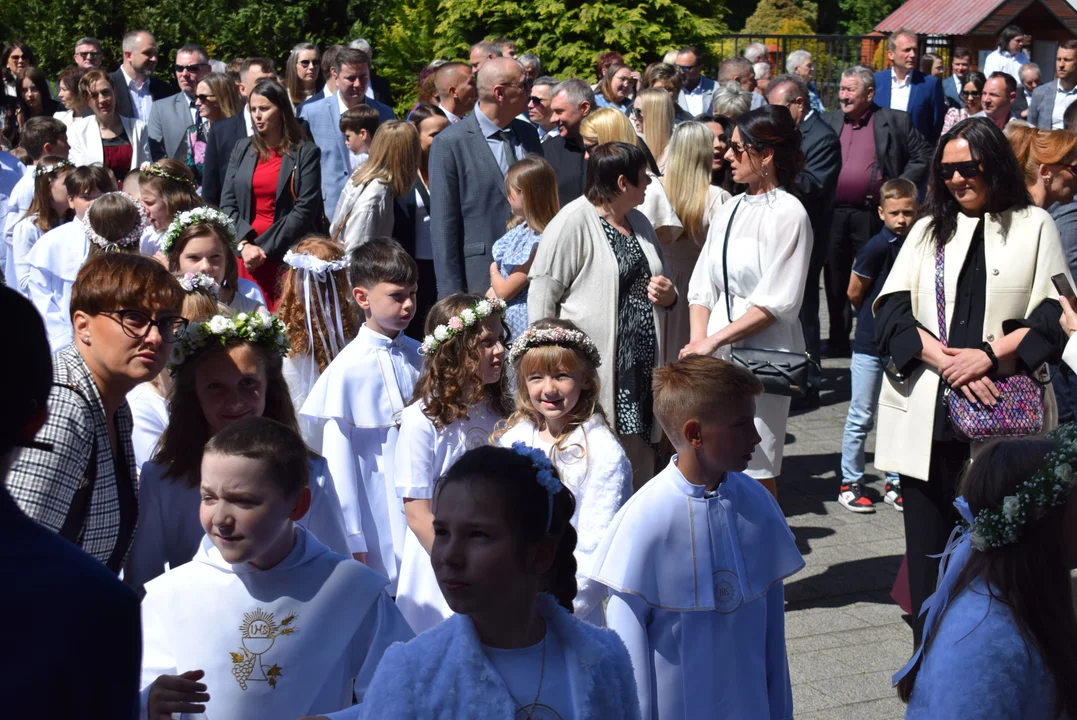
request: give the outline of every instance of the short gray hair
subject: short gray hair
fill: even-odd
[[[76,41],[74,46],[77,51],[77,47],[83,45],[92,45],[101,50],[101,44],[96,38],[90,37],[83,37]]]
[[[582,80],[574,78],[563,81],[556,85],[551,92],[551,100],[559,94],[564,94],[567,100],[571,102],[578,107],[585,101],[589,103],[592,108],[596,108],[595,101],[595,94],[589,84]]]
[[[470,51],[473,51],[477,49],[486,54],[491,54],[495,57],[503,57],[503,51],[500,45],[488,40],[483,40],[471,46]]]
[[[1037,64],[1033,62],[1028,63],[1024,64],[1020,67],[1019,74],[1022,80],[1024,80],[1024,76],[1026,71],[1034,71],[1038,75],[1042,77],[1041,70]]]
[[[812,59],[812,54],[808,51],[804,49],[798,49],[787,56],[786,63],[786,69],[787,73],[795,73],[796,69],[802,66]]]
[[[540,58],[536,55],[532,53],[522,53],[517,59],[520,64],[526,68],[532,67],[537,69],[537,73],[542,71],[542,64]]]
[[[737,81],[730,81],[721,85],[714,93],[712,110],[714,115],[722,115],[734,119],[748,112],[751,108],[752,92],[745,89]]]
[[[918,35],[913,31],[906,29],[901,29],[887,37],[887,47],[890,52],[896,51],[897,47],[897,38],[903,36],[912,38],[918,42]]]
[[[769,53],[766,45],[759,43],[750,43],[745,49],[742,55],[754,64],[758,62],[763,58],[767,57]]]
[[[136,52],[138,45],[138,37],[144,34],[155,40],[154,36],[147,30],[140,29],[127,32],[123,37],[122,42],[122,50],[125,52]]]
[[[772,78],[768,87],[767,93],[768,97],[775,92],[784,88],[788,88],[791,93],[790,99],[803,98],[807,104],[810,99],[810,94],[806,83],[798,76],[794,74],[786,74]]]
[[[546,76],[542,76],[538,78],[532,83],[532,87],[543,86],[547,86],[554,88],[562,82],[548,75]],[[554,92],[551,89],[551,98]]]
[[[368,57],[372,59],[372,48],[368,40],[364,38],[357,38],[349,43],[349,48],[360,50],[367,54]]]
[[[870,89],[875,89],[875,76],[873,71],[868,67],[861,65],[855,65],[844,70],[841,76],[843,79],[848,78],[859,78],[862,90]]]
[[[771,66],[769,62],[764,61],[760,61],[753,64],[753,68],[756,80],[762,80],[771,70]]]

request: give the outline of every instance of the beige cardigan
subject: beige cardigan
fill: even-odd
[[[1003,321],[1026,318],[1045,300],[1059,298],[1049,278],[1060,272],[1070,276],[1053,219],[1041,208],[1031,207],[985,216],[984,245],[987,272],[983,340],[990,343],[1004,335]],[[879,402],[875,463],[877,469],[896,472],[926,481],[929,473],[935,403],[940,375],[924,362],[902,382],[884,376]],[[910,292],[915,320],[937,337],[939,332],[935,294],[935,241],[924,238],[928,218],[917,221],[904,243],[873,309],[876,313],[884,298],[893,293]],[[980,219],[959,215],[955,235],[945,247],[945,268],[946,318],[949,325],[953,314],[958,277]]]
[[[529,322],[551,317],[572,321],[588,334],[599,350],[602,360],[599,372],[601,387],[600,402],[615,428],[614,386],[615,382],[617,313],[619,302],[618,264],[594,206],[583,196],[566,205],[546,227],[529,273],[528,302]],[[647,259],[651,274],[669,276],[668,268],[659,242],[649,221],[638,210],[630,210],[627,218]],[[665,325],[669,311],[652,305],[656,334],[655,366],[661,366],[664,354]],[[661,428],[656,420],[652,426],[652,443],[661,439]]]

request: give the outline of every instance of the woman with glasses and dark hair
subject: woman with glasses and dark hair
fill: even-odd
[[[945,115],[942,132],[946,133],[958,123],[982,111],[982,96],[984,87],[987,79],[983,73],[976,71],[972,71],[967,74],[960,93],[961,98],[965,103],[965,108],[950,108]]]
[[[5,91],[8,96],[18,97],[18,91],[14,75],[21,70],[37,65],[34,51],[24,42],[17,40],[5,45],[0,58],[0,65]]]
[[[77,545],[118,574],[132,541],[138,515],[131,413],[125,397],[137,384],[154,379],[163,369],[175,342],[187,323],[180,315],[184,293],[177,280],[157,261],[137,254],[107,253],[89,260],[79,273],[72,290],[70,311],[77,341],[53,355],[53,385],[47,404],[47,421],[28,446],[16,457],[5,483],[23,512]]]
[[[317,46],[307,41],[296,45],[292,50],[286,62],[285,83],[293,107],[297,107],[302,103],[311,98],[318,89],[318,82],[321,68],[320,57]]]
[[[972,454],[972,445],[952,430],[948,396],[952,392],[975,406],[997,407],[1001,395],[994,381],[1017,373],[1034,374],[1045,362],[1058,362],[1066,340],[1059,324],[1061,310],[1052,275],[1070,277],[1055,224],[1048,213],[1033,204],[1013,152],[1003,133],[989,120],[970,117],[943,135],[935,152],[919,221],[913,226],[874,305],[878,349],[891,360],[880,394],[875,467],[901,474],[909,581],[915,642],[919,644],[922,630],[921,605],[936,587],[940,554],[959,518],[953,506],[956,479]]]

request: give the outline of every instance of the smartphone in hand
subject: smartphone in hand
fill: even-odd
[[[1077,297],[1069,281],[1064,273],[1060,273],[1052,276],[1051,280],[1055,288],[1060,295],[1067,298],[1073,306],[1077,301]]]

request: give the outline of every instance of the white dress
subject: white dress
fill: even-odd
[[[661,228],[671,228],[671,237],[676,238],[681,234],[683,226],[672,206],[663,185],[659,179],[649,173],[651,181],[645,190],[644,202],[637,208],[649,221],[657,234]]]
[[[488,444],[489,436],[498,420],[482,403],[469,407],[469,419],[459,420],[439,431],[423,412],[424,402],[418,401],[404,409],[395,454],[395,482],[397,494],[401,499],[417,499],[432,500],[436,481],[467,450]],[[430,556],[410,529],[406,532],[396,599],[398,607],[417,635],[435,626],[452,614],[439,588],[432,566]]]
[[[36,223],[37,213],[30,216],[24,217],[15,223],[12,233],[12,247],[9,255],[12,275],[6,276],[10,287],[17,290],[24,295],[28,294],[30,267],[28,256],[33,247],[45,233]]]
[[[74,220],[44,234],[33,247],[27,258],[30,268],[28,287],[28,296],[43,317],[52,352],[65,348],[72,340],[72,326],[69,312],[72,286],[88,254],[89,246],[83,222],[77,216]]]
[[[144,464],[152,459],[160,439],[168,425],[169,419],[169,408],[167,400],[157,392],[150,382],[142,382],[127,394],[127,400],[131,409],[133,420],[132,439],[134,450],[136,467],[140,473]]]
[[[707,332],[710,336],[729,325],[723,275],[723,247],[727,224],[735,212],[728,247],[729,279],[733,321],[739,318],[751,307],[765,308],[775,319],[774,323],[751,337],[736,343],[737,347],[803,352],[805,347],[799,316],[813,240],[812,232],[806,211],[795,197],[781,188],[756,196],[738,195],[720,207],[710,227],[707,239],[689,283],[688,303],[707,307],[711,311]],[[762,439],[745,473],[752,477],[769,478],[780,476],[790,398],[767,394],[756,399],[756,428]],[[724,345],[715,356],[729,360],[731,349]]]

